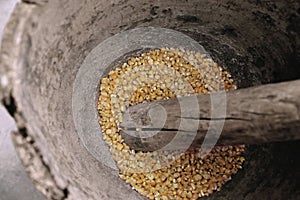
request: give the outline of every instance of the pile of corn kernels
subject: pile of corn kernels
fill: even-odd
[[[228,91],[236,88],[231,78],[230,74],[220,68],[212,59],[201,53],[181,49],[163,48],[143,53],[139,56],[133,57],[121,66],[109,72],[107,77],[102,78],[100,86],[100,92],[98,106],[100,117],[100,124],[104,139],[108,145],[120,171],[120,177],[128,183],[141,194],[151,199],[161,200],[176,199],[197,199],[201,197],[210,195],[213,191],[220,190],[221,186],[227,181],[231,179],[231,175],[237,172],[242,166],[244,159],[243,155],[244,149],[244,145],[236,146],[214,147],[211,152],[206,155],[201,155],[197,149],[187,151],[182,153],[157,151],[149,152],[133,151],[124,141],[120,133],[120,124],[122,121],[122,115],[129,106],[140,103],[183,96],[187,96],[195,94],[206,94],[222,90]]]

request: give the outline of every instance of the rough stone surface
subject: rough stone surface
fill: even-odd
[[[33,181],[38,189],[49,199],[58,200],[64,199],[68,195],[63,192],[67,189],[59,187],[50,172],[49,168],[45,164],[43,160],[42,156],[39,151],[35,146],[31,137],[25,135],[25,137],[18,133],[13,133],[13,139],[15,143],[16,148],[19,155],[22,159],[23,164],[25,167],[30,177]]]
[[[119,32],[141,26],[158,26],[182,31],[196,40],[209,52],[214,59],[233,75],[239,86],[242,87],[299,78],[299,29],[299,1],[260,1],[250,0],[242,2],[209,0],[145,1],[124,0],[106,1],[55,0],[38,4],[43,1],[28,1],[18,6],[6,32],[1,52],[1,74],[6,74],[11,87],[1,88],[1,98],[6,97],[4,101],[7,106],[11,105],[13,98],[17,107],[15,116],[20,130],[25,130],[26,134],[33,138],[35,146],[39,151],[43,161],[58,188],[67,188],[69,195],[62,198],[70,199],[145,199],[117,177],[107,168],[90,155],[80,142],[74,126],[72,114],[72,89],[76,74],[86,55],[103,40]],[[244,168],[220,191],[205,199],[287,199],[297,199],[299,181],[297,169],[299,169],[299,158],[297,157],[299,142],[249,147]]]

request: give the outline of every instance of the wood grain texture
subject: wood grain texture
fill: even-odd
[[[273,142],[297,140],[300,139],[300,80],[270,84],[238,90],[226,93],[226,99],[223,99],[222,95],[218,94],[196,96],[198,100],[199,108],[195,115],[193,111],[197,106],[193,105],[193,97],[181,97],[179,100],[191,106],[184,110],[181,109],[178,99],[171,99],[136,105],[129,108],[129,114],[124,114],[124,120],[121,126],[123,130],[122,135],[126,143],[136,150],[153,150],[160,149],[171,141],[174,141],[175,136],[179,135],[180,139],[170,146],[170,149],[185,149],[190,146],[192,148],[200,148],[205,137],[205,146],[213,145],[217,140],[217,145],[258,144]],[[158,122],[162,115],[162,106],[165,110],[167,118],[163,126],[158,127]],[[217,110],[226,108],[226,114],[216,115],[212,117],[212,106]],[[219,133],[216,127],[221,126],[224,122],[224,127],[218,141]],[[217,101],[213,106],[210,99],[214,96]],[[195,122],[198,124],[195,133],[192,132]],[[179,128],[179,123],[184,123],[184,129]],[[211,131],[208,132],[209,126]]]

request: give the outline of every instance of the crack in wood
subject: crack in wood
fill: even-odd
[[[121,130],[126,131],[134,131],[138,132],[145,131],[165,131],[176,132],[174,131],[179,132],[177,131],[184,132],[192,132],[190,131],[182,130],[178,129],[174,129],[162,128],[139,128],[141,129],[137,131],[137,128],[135,127],[124,127],[120,126]]]
[[[275,113],[263,113],[248,111],[243,110],[240,112],[244,113],[257,115],[266,116],[270,116],[274,115]],[[280,114],[281,113],[277,113],[276,114]]]
[[[199,120],[215,121],[230,120],[248,121],[254,121],[250,119],[239,118],[231,117],[222,117],[218,118],[202,117],[199,118],[195,117],[188,117],[176,116],[174,117],[186,119]]]

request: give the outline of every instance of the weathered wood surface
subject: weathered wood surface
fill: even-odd
[[[203,95],[197,96],[199,107],[197,114],[199,116],[190,116],[196,106],[193,105],[193,97],[183,97],[179,100],[190,106],[185,110],[180,111],[180,106],[177,99],[172,99],[140,104],[129,108],[128,113],[131,115],[125,114],[123,123],[121,124],[123,137],[126,143],[136,150],[157,150],[168,144],[176,136],[180,135],[180,139],[167,148],[171,149],[185,149],[190,146],[192,148],[199,148],[206,137],[205,146],[214,145],[217,140],[217,145],[254,144],[259,144],[273,142],[296,140],[300,139],[300,80],[258,86],[234,91],[226,93],[226,100],[219,94],[211,94],[217,95],[218,101],[214,107],[216,109],[223,109],[226,107],[226,114],[212,117],[212,107],[210,95]],[[165,122],[161,127],[162,110],[161,105],[165,110],[167,117]],[[221,126],[225,123],[219,139],[219,133],[216,127]],[[199,123],[194,134],[191,131],[195,123]],[[185,123],[184,130],[178,128],[180,123]],[[211,131],[207,133],[210,125]]]

